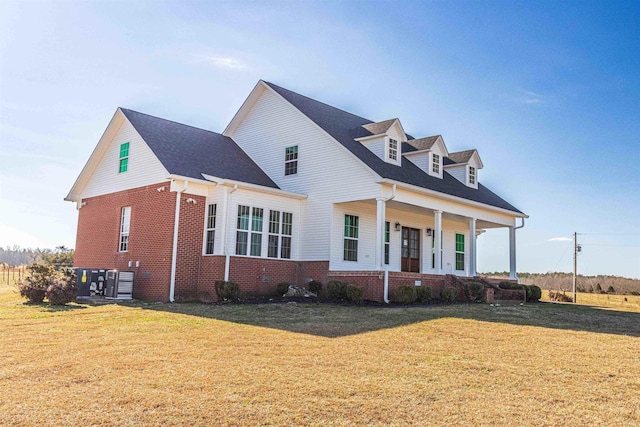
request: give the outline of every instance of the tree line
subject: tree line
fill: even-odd
[[[592,276],[578,275],[576,279],[576,290],[580,292],[603,293],[629,294],[640,293],[640,279],[636,279],[610,275],[598,275]],[[573,281],[573,277],[572,273],[557,272],[539,273],[524,273],[518,273],[521,282],[525,284],[534,284],[545,290],[568,291],[572,291]],[[478,273],[482,276],[500,278],[509,278],[509,272],[490,272],[488,273]]]
[[[15,244],[13,247],[0,248],[0,265],[4,264],[12,268],[38,262],[59,267],[71,267],[73,264],[74,250],[63,245],[59,246],[54,249],[40,249],[22,248]]]

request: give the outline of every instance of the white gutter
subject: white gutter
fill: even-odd
[[[388,268],[386,264],[385,263],[384,272],[384,279],[383,298],[384,302],[388,304],[390,301],[388,297],[389,289],[389,285]],[[393,184],[392,191],[392,193],[390,197],[384,200],[385,204],[385,217],[386,215],[386,203],[394,198],[395,198],[396,192],[396,184]],[[383,241],[384,243],[384,239],[383,237]],[[383,223],[384,225],[384,220]]]
[[[203,173],[202,176],[208,181],[202,181],[209,184],[214,183],[225,186],[232,186],[246,189],[259,191],[265,193],[298,199],[308,199],[307,195],[279,189],[265,186],[238,181],[228,179],[224,179],[208,175]]]
[[[230,255],[228,249],[227,235],[226,230],[228,227],[227,221],[229,217],[228,211],[229,211],[231,195],[234,192],[239,188],[237,184],[229,191],[225,191],[225,201],[226,207],[224,215],[225,215],[224,225],[225,233],[223,243],[224,241],[225,264],[224,277],[224,281],[229,281],[230,259]]]
[[[182,189],[176,192],[176,202],[174,224],[173,242],[172,255],[171,274],[170,285],[170,291],[169,298],[170,302],[175,302],[175,280],[176,276],[177,256],[179,221],[180,213],[181,195],[186,189],[187,191],[189,181],[185,180]]]
[[[483,208],[483,209],[522,218],[529,218],[528,215],[493,206],[479,202],[455,196],[450,195],[436,191],[427,189],[410,184],[404,183],[390,179],[385,178],[377,183],[386,184],[397,184],[400,188],[405,188],[411,191],[428,195],[441,199],[453,201],[458,203],[470,205]]]

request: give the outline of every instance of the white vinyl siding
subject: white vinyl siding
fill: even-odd
[[[459,181],[466,185],[467,184],[466,171],[466,165],[453,165],[451,166],[447,166],[445,169],[446,173],[447,172]]]
[[[81,194],[82,198],[87,198],[163,182],[170,175],[130,123],[125,119],[115,133],[95,170],[89,178]],[[120,173],[120,163],[121,145],[129,142],[127,161],[127,173]],[[113,125],[116,126],[115,119]]]
[[[359,202],[336,205],[333,216],[336,227],[332,234],[333,248],[330,263],[330,270],[376,270],[375,259],[376,233],[376,210],[375,205]],[[431,210],[426,210],[422,213],[404,211],[387,206],[386,213],[386,220],[389,224],[388,246],[389,260],[388,267],[390,271],[401,271],[401,231],[395,231],[395,223],[399,222],[401,226],[420,229],[420,273],[433,274],[432,255],[431,249],[433,236],[428,236],[426,232],[427,227],[434,229],[435,220]],[[468,245],[468,221],[456,220],[445,215],[442,221],[442,274],[451,274],[466,275],[469,261],[467,251],[463,254],[465,271],[456,271],[456,233],[464,235],[465,245]],[[344,218],[346,214],[358,216],[358,262],[344,261]],[[385,232],[385,247],[387,238]]]
[[[379,185],[375,183],[375,174],[344,147],[330,137],[315,124],[277,94],[266,89],[230,137],[272,178],[281,189],[314,196],[300,202],[300,215],[294,214],[294,227],[298,224],[308,224],[300,229],[299,235],[294,232],[293,254],[298,251],[299,260],[327,260],[330,256],[330,245],[327,237],[331,231],[332,203],[343,201],[374,198],[379,194]],[[298,158],[298,171],[296,175],[283,176],[283,155],[285,147],[299,146],[299,153],[305,153]],[[295,245],[297,239],[304,241],[304,245]],[[261,204],[265,209],[272,208],[265,204]],[[292,211],[284,207],[282,211]]]

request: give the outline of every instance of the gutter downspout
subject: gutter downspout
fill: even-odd
[[[230,259],[228,248],[228,240],[226,230],[228,227],[229,210],[230,204],[231,194],[238,189],[238,185],[236,183],[233,188],[229,191],[225,193],[225,201],[226,205],[224,227],[225,227],[224,246],[225,260],[224,281],[229,281]]]
[[[180,211],[181,197],[182,193],[188,188],[188,182],[189,181],[185,180],[182,189],[176,192],[176,202],[174,224],[173,242],[171,271],[170,288],[169,299],[171,303],[175,302],[175,281],[176,277],[177,255],[178,238],[179,222]]]
[[[388,297],[389,289],[389,282],[388,267],[385,263],[384,272],[384,279],[383,298],[384,302],[388,304],[390,301]],[[396,194],[396,184],[393,184],[392,193],[390,197],[384,200],[385,204],[385,217],[386,215],[386,202],[387,202],[395,198]],[[384,220],[383,223],[384,225]],[[383,241],[384,243],[384,238]]]

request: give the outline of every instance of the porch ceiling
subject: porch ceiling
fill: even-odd
[[[393,210],[415,214],[424,215],[434,218],[434,209],[422,207],[392,200],[386,203],[387,210],[391,209]],[[476,225],[476,229],[481,229],[502,228],[506,227],[505,225],[488,221],[481,220],[477,220]],[[451,213],[445,211],[442,215],[443,219],[447,219],[462,222],[466,222],[470,219],[468,217]],[[336,203],[338,205],[348,205],[352,203],[364,204],[372,206],[375,210],[376,203],[376,199],[367,199],[363,200],[353,201],[348,202]]]

